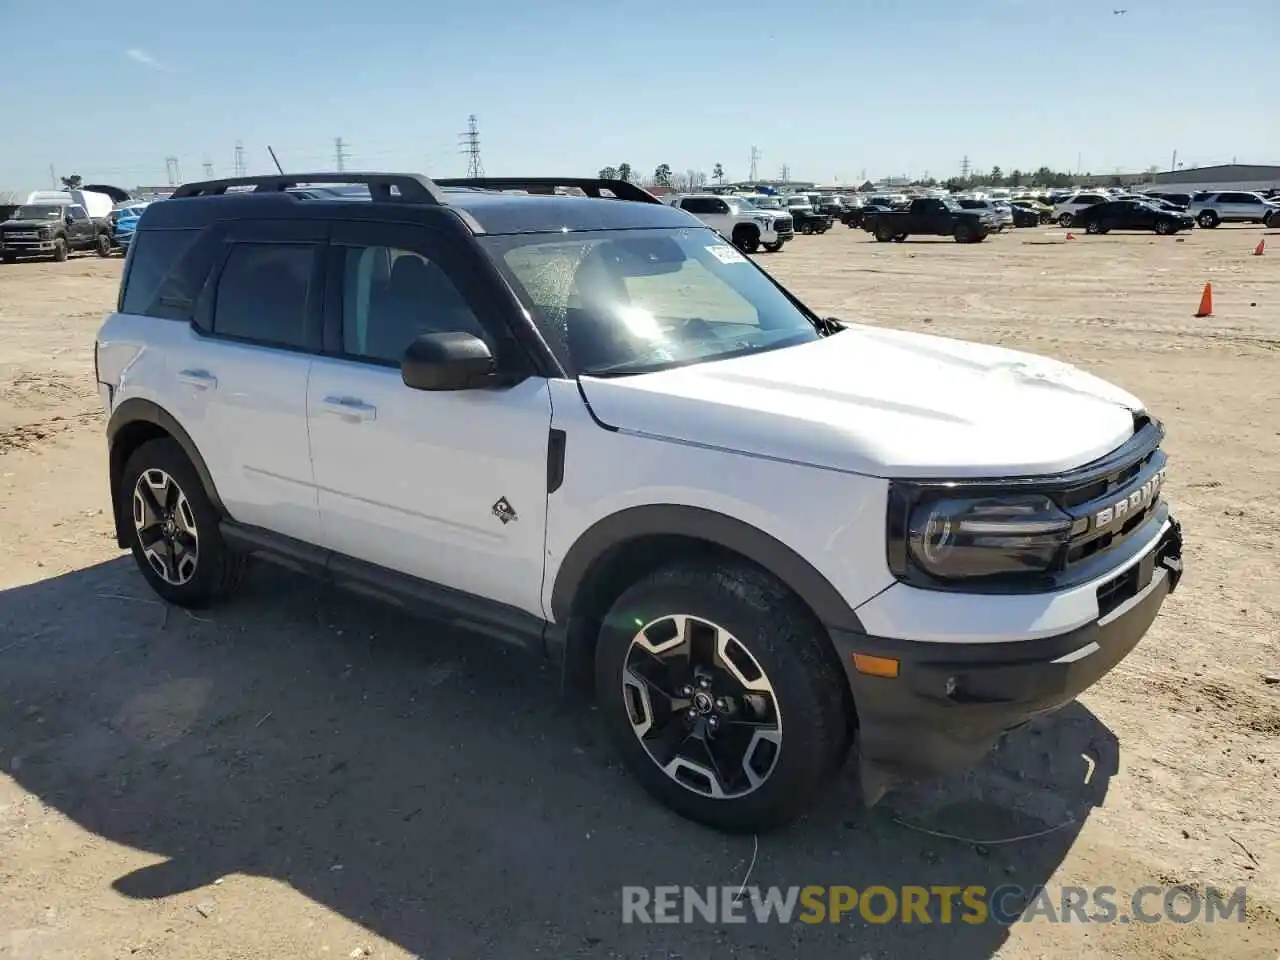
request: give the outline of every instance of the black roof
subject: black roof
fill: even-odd
[[[542,233],[702,226],[692,215],[667,205],[635,185],[619,181],[573,178],[528,178],[432,181],[419,175],[328,173],[246,178],[185,184],[169,200],[149,205],[139,225],[143,229],[188,228],[228,219],[329,219],[335,216],[334,204],[341,206],[343,219],[436,223],[447,217],[455,228],[459,221],[476,234]],[[588,196],[560,195],[554,190],[565,187],[581,190]],[[364,186],[365,192],[333,189],[334,184]],[[319,185],[309,194],[308,185]]]

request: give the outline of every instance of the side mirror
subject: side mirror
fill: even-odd
[[[419,335],[407,348],[401,363],[402,378],[405,385],[413,389],[431,391],[447,391],[476,389],[500,385],[496,363],[486,343],[474,335],[462,331]]]
[[[66,225],[70,225],[74,223],[74,219],[71,215],[67,215],[63,218]]]

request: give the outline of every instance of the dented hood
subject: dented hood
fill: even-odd
[[[852,326],[824,340],[768,352],[639,375],[607,378],[581,377],[582,392],[596,417],[607,426],[651,436],[832,469],[886,477],[954,477],[1039,475],[1073,468],[1103,456],[1132,436],[1139,399],[1088,373],[1061,362],[993,346],[874,327]]]

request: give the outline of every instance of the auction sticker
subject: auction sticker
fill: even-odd
[[[731,246],[726,244],[719,244],[706,247],[706,250],[722,263],[727,264],[748,262],[746,258],[738,250]]]

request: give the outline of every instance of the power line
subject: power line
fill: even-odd
[[[477,116],[471,113],[468,118],[467,130],[459,136],[461,152],[468,157],[467,178],[479,178],[484,176],[484,172],[480,149],[480,138]]]
[[[335,152],[336,172],[345,172],[345,162],[350,156],[349,152],[345,151],[344,142],[341,136],[334,139]]]
[[[750,171],[748,180],[753,182],[757,179],[758,173],[758,164],[762,156],[758,148],[754,144],[751,148]]]

